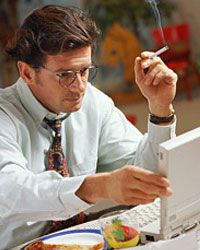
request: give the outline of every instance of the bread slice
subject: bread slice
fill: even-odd
[[[88,245],[70,244],[47,244],[41,241],[37,241],[37,242],[32,243],[26,247],[25,246],[25,250],[98,250],[103,248],[104,244],[103,242],[93,245]]]

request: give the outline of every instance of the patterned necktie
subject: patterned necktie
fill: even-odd
[[[61,124],[63,119],[51,120],[47,120],[49,119],[45,118],[46,123],[54,130],[55,134],[53,140],[53,141],[49,150],[48,159],[48,170],[54,170],[61,174],[63,176],[69,176],[69,173],[64,155],[62,150],[61,143]]]
[[[62,121],[67,117],[65,116],[64,118],[53,120],[48,120],[46,117],[44,120],[52,129],[55,133],[54,138],[53,136],[53,141],[50,147],[48,157],[48,170],[54,170],[61,174],[61,175],[65,177],[69,177],[69,173],[65,158],[62,150],[61,141],[61,125]],[[51,221],[51,223],[47,229],[45,233],[46,234],[54,232],[73,225],[84,223],[86,219],[86,214],[85,216],[84,212],[80,212],[80,213],[76,215],[69,221],[70,220],[58,221]]]

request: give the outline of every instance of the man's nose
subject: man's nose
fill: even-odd
[[[72,89],[79,89],[81,91],[85,89],[86,83],[87,82],[84,82],[81,76],[80,72],[78,72],[76,73],[76,77],[75,79],[69,87]]]

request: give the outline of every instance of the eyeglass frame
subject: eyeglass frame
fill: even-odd
[[[59,78],[59,84],[64,87],[69,87],[77,78],[77,74],[80,74],[81,78],[85,72],[90,69],[94,69],[96,70],[94,76],[89,80],[93,80],[95,77],[97,73],[98,68],[99,67],[95,65],[91,65],[82,69],[76,71],[70,70],[66,70],[65,72],[57,73],[56,72],[49,69],[42,65],[43,66],[35,66],[32,68],[39,69],[44,69],[48,72],[51,73]],[[73,74],[74,72],[73,78],[71,82],[66,84],[61,83],[62,80],[64,76],[63,75],[67,73],[71,73]],[[88,79],[89,77],[89,73],[87,78]]]

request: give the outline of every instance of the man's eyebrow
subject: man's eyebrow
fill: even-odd
[[[62,68],[64,67],[55,70],[55,72],[61,72],[74,71],[89,67],[90,65],[91,67],[92,63],[85,65],[79,65],[78,67],[70,68]]]
[[[62,72],[63,71],[64,72],[73,70],[69,68],[65,69],[67,68],[58,68],[60,69],[56,69],[55,72]]]

